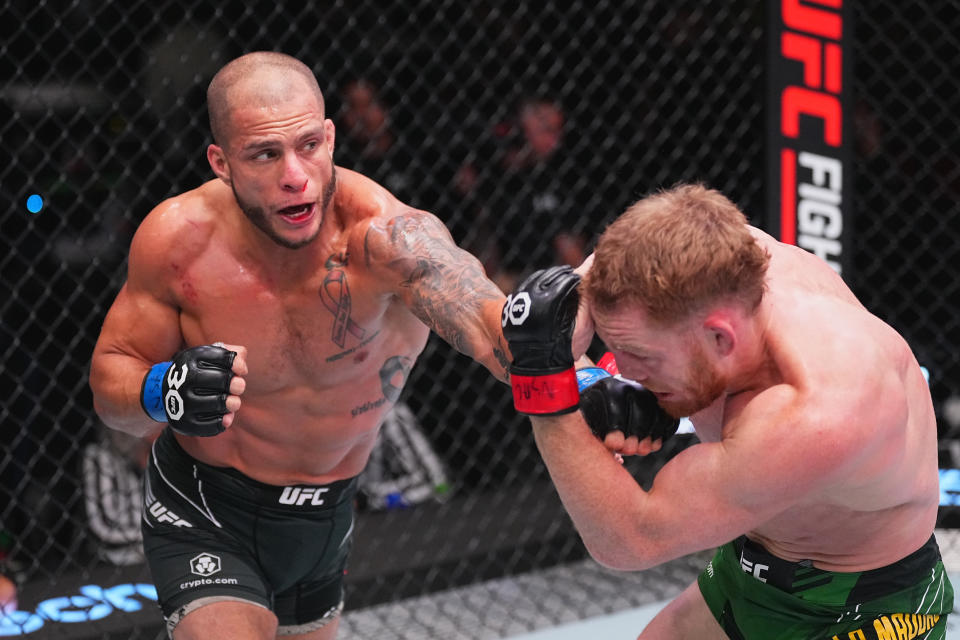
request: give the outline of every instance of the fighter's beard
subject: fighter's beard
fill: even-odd
[[[667,400],[660,402],[661,408],[673,417],[678,418],[688,417],[708,407],[723,393],[727,386],[727,380],[719,374],[707,359],[700,347],[693,355],[690,363],[691,379],[687,389],[689,399],[674,401]]]
[[[319,205],[319,214],[321,218],[321,224],[311,236],[297,241],[290,241],[279,234],[270,226],[270,218],[263,208],[247,204],[240,197],[235,188],[231,185],[236,200],[240,209],[252,223],[256,227],[274,242],[279,245],[289,249],[299,249],[309,244],[319,235],[322,225],[322,221],[325,217],[335,192],[337,179],[335,166],[331,165],[330,179],[325,188]]]

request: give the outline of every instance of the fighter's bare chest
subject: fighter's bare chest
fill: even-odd
[[[304,384],[315,386],[332,386],[369,366],[365,359],[379,359],[381,351],[406,350],[404,337],[407,315],[394,298],[371,289],[363,274],[351,269],[347,256],[335,254],[309,276],[294,283],[280,281],[261,272],[252,272],[237,265],[219,277],[188,271],[178,284],[183,298],[181,317],[182,330],[188,343],[222,342],[246,346],[252,383],[259,374],[270,378],[262,381],[265,387]]]

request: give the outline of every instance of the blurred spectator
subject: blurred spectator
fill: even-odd
[[[391,148],[395,140],[390,128],[388,111],[379,98],[376,90],[370,82],[363,80],[354,80],[347,84],[343,92],[343,111],[340,117],[341,127],[340,133],[347,135],[347,140],[357,144],[361,155],[382,156]],[[340,143],[345,142],[341,137]]]
[[[568,155],[566,141],[566,115],[559,101],[546,97],[529,97],[521,101],[512,121],[497,125],[495,133],[504,143],[489,177],[492,181],[481,188],[493,225],[499,257],[499,272],[491,277],[505,290],[513,289],[518,277],[527,271],[555,264],[579,265],[586,256],[586,237],[583,228],[587,214],[577,191],[579,187],[576,160]]]
[[[487,148],[467,153],[447,185],[449,201],[453,203],[449,207],[449,215],[445,216],[445,221],[458,245],[468,251],[479,259],[489,277],[504,291],[509,291],[498,277],[502,272],[501,263],[501,253],[498,243],[497,226],[500,221],[490,207],[488,190],[484,188],[485,180],[484,171],[489,171],[477,158],[494,158]],[[475,139],[482,141],[484,136],[478,135]],[[478,147],[484,146],[481,141]]]
[[[410,163],[402,158],[392,114],[373,83],[363,79],[355,79],[346,84],[341,93],[342,104],[337,119],[338,126],[335,145],[335,157],[338,165],[357,171],[372,178],[390,190],[404,202],[413,202],[413,182],[408,172]]]
[[[489,274],[497,271],[496,253],[492,248],[493,233],[484,220],[485,209],[477,202],[479,176],[478,163],[454,160],[470,153],[474,157],[485,155],[473,148],[465,152],[463,139],[472,139],[466,131],[447,132],[438,124],[426,134],[418,133],[412,142],[405,140],[398,108],[388,106],[376,84],[361,77],[347,82],[340,93],[335,150],[336,164],[375,178],[410,205],[434,211],[444,220],[458,244],[480,259]]]

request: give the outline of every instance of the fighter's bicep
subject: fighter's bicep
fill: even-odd
[[[168,357],[182,346],[178,309],[148,291],[134,287],[128,281],[119,291],[105,318],[95,351],[96,355],[123,355],[137,358],[147,362],[156,362]]]
[[[434,216],[425,212],[412,210],[383,222],[372,222],[366,231],[364,243],[364,255],[371,270],[386,279],[395,292],[421,321],[462,352],[471,354],[470,343],[477,339],[476,333],[489,334],[489,327],[497,324],[504,294],[487,278],[480,261],[456,245],[446,227]]]
[[[728,421],[724,437],[718,442],[700,443],[681,452],[667,463],[656,477],[653,490],[664,489],[656,497],[676,521],[694,517],[706,544],[718,544],[753,529],[819,491],[833,480],[838,457],[843,457],[835,451],[824,452],[826,441],[818,432],[817,425],[792,408],[796,400],[789,391],[773,390],[779,397],[754,400],[754,406]]]
[[[757,526],[770,516],[766,508],[758,509],[759,503],[745,501],[739,491],[740,487],[761,479],[752,477],[752,470],[732,468],[732,460],[722,443],[698,443],[678,453],[660,469],[647,496],[647,512],[655,515],[657,521],[650,524],[662,530],[682,532],[681,537],[689,537],[685,546],[689,552],[719,545]]]

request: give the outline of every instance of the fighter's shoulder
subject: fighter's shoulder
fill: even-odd
[[[362,255],[367,265],[391,266],[399,258],[430,249],[432,243],[444,244],[453,242],[448,230],[441,220],[431,213],[411,206],[399,200],[383,187],[359,174],[351,171],[341,194],[351,206],[347,214],[350,254]]]
[[[818,392],[813,385],[781,383],[763,389],[741,403],[727,403],[723,439],[736,444],[738,440],[752,444],[748,449],[776,457],[784,456],[806,460],[811,467],[828,467],[840,465],[863,445],[865,435],[861,430],[860,416],[854,414],[855,406],[838,389],[836,394],[821,388]]]
[[[218,179],[194,189],[166,199],[153,208],[140,224],[133,238],[130,250],[130,265],[145,268],[158,267],[164,264],[181,261],[197,255],[207,246],[216,228],[218,205],[223,196],[221,192],[225,187]]]

